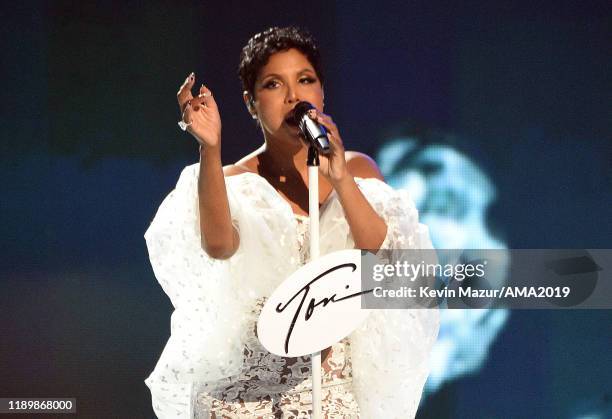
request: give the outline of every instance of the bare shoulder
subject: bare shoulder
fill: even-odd
[[[247,170],[242,166],[235,164],[231,164],[229,165],[223,166],[223,172],[225,177],[229,177],[241,174],[242,173],[249,171],[250,170]]]
[[[374,159],[364,153],[353,151],[345,151],[345,158],[347,163],[347,167],[351,175],[362,178],[375,178],[384,181],[384,178]]]
[[[236,163],[224,166],[223,168],[224,176],[228,177],[238,175],[247,172],[257,173],[258,162],[258,158],[259,150],[255,151],[237,161]]]

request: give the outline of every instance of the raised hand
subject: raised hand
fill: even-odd
[[[219,145],[221,140],[221,120],[217,105],[210,90],[202,84],[197,97],[192,96],[192,90],[195,84],[195,76],[192,72],[185,80],[177,93],[177,98],[183,121],[187,131],[192,134],[199,144],[205,147],[214,147]]]
[[[320,164],[319,169],[320,173],[333,183],[341,181],[348,175],[348,171],[345,156],[345,149],[337,127],[330,116],[323,113],[315,109],[310,109],[308,116],[326,128],[330,144],[330,155],[319,154],[320,160]]]

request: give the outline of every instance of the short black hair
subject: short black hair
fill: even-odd
[[[254,87],[259,72],[262,67],[266,65],[271,55],[277,52],[284,51],[294,48],[298,50],[305,55],[310,63],[313,67],[322,85],[324,78],[321,66],[321,62],[319,50],[313,37],[308,31],[294,26],[282,27],[272,27],[254,35],[243,48],[241,53],[238,73],[244,90],[245,90],[254,98]]]

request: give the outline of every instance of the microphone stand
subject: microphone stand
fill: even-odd
[[[319,256],[319,194],[318,175],[319,159],[318,150],[311,144],[308,150],[308,156],[307,160],[308,172],[309,210],[310,257],[308,261],[316,260]],[[320,419],[322,410],[321,393],[321,386],[322,382],[321,371],[321,351],[311,354],[312,390],[313,419]]]

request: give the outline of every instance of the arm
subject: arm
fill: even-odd
[[[187,125],[187,131],[194,136],[200,145],[200,159],[198,183],[198,205],[202,247],[210,257],[218,259],[227,259],[235,253],[239,245],[239,236],[238,232],[231,222],[231,217],[221,158],[221,122],[218,108],[210,90],[202,85],[196,98],[192,97],[191,90],[195,83],[195,76],[192,72],[187,78],[177,93],[178,104],[183,113],[182,119]]]
[[[320,171],[330,182],[338,194],[340,202],[344,210],[355,244],[356,248],[372,250],[378,250],[383,243],[387,233],[387,226],[384,220],[379,216],[360,190],[353,177],[373,178],[384,180],[374,161],[365,154],[345,151],[337,126],[330,117],[317,110],[311,110],[309,116],[324,126],[328,132],[331,152],[329,156],[320,155]]]
[[[384,241],[387,231],[387,226],[382,218],[376,213],[355,182],[353,176],[365,178],[376,178],[380,180],[384,180],[374,161],[370,158],[360,153],[347,152],[347,164],[348,172],[340,179],[332,181],[333,187],[337,191],[340,202],[344,210],[355,244],[356,248],[378,250]]]
[[[203,248],[210,257],[218,259],[226,259],[232,256],[238,248],[240,241],[238,232],[232,224],[223,169],[221,163],[220,147],[200,147],[200,161],[198,185],[198,202],[200,217],[201,243]]]

